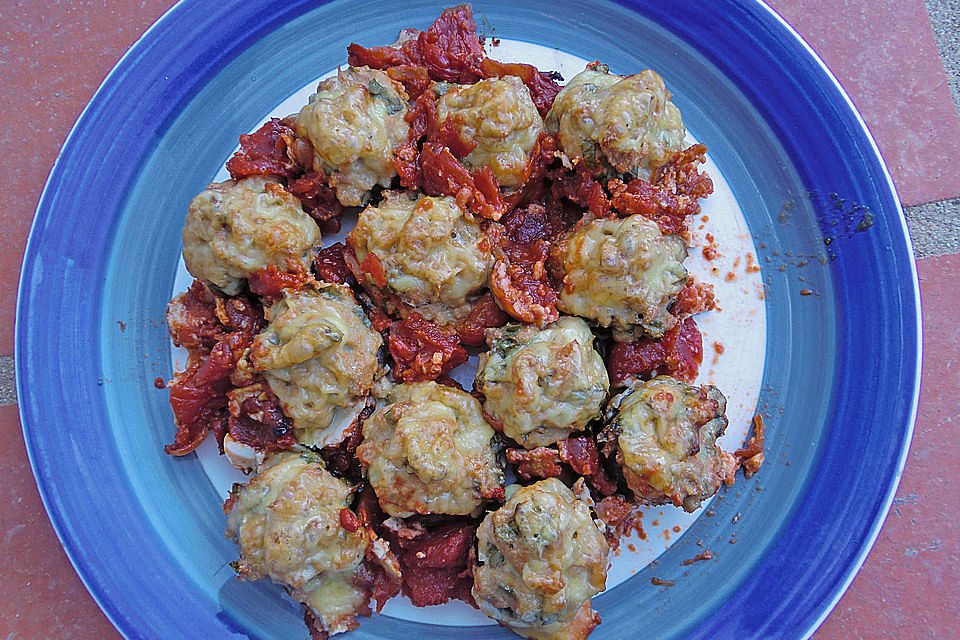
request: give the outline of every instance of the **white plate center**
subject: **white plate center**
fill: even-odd
[[[714,182],[714,193],[702,202],[702,215],[691,221],[694,238],[703,242],[708,232],[722,255],[708,262],[699,248],[692,248],[685,264],[689,272],[702,281],[714,285],[720,310],[700,315],[696,319],[703,335],[704,359],[697,382],[715,384],[727,398],[728,429],[719,442],[723,450],[732,451],[742,446],[757,404],[763,374],[766,334],[766,324],[761,273],[750,269],[757,252],[743,214],[721,172],[708,156],[704,168]],[[709,502],[692,514],[670,506],[646,508],[642,521],[646,536],[643,540],[636,533],[624,539],[618,552],[612,556],[607,581],[607,589],[615,587],[657,558],[677,540],[709,506]],[[588,61],[556,49],[502,38],[495,48],[488,39],[487,48],[490,57],[507,62],[517,61],[532,64],[542,71],[559,71],[566,81],[584,69]],[[382,614],[411,621],[443,625],[491,625],[490,619],[462,602],[452,602],[441,606],[420,608],[414,606],[403,596],[388,601]],[[245,482],[249,480],[219,455],[213,438],[208,438],[197,451],[199,461],[217,492],[225,498],[234,482]],[[321,80],[337,73],[332,70],[291,95],[265,116],[255,129],[272,117],[282,118],[300,110]],[[181,259],[171,296],[186,290],[193,280]],[[473,358],[454,375],[470,389],[476,362]],[[353,222],[345,219],[340,233],[324,237],[323,245],[328,246],[344,239]],[[174,370],[182,370],[186,354],[182,349],[172,348]],[[230,178],[224,166],[210,181],[222,181]],[[686,144],[694,144],[697,138],[688,130]],[[210,514],[210,518],[224,518],[218,510]],[[650,68],[656,69],[656,61],[650,61]],[[722,354],[714,347],[722,344]]]

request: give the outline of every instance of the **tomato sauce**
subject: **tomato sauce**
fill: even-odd
[[[615,386],[623,383],[627,378],[634,376],[643,379],[649,379],[657,375],[669,375],[687,382],[693,382],[697,375],[703,356],[702,336],[693,318],[688,317],[670,330],[659,340],[644,337],[632,342],[614,343],[610,350],[607,363],[611,384]]]

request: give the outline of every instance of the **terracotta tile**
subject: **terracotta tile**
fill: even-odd
[[[815,3],[798,0],[770,0],[769,4],[791,24],[817,52],[847,90],[874,136],[890,170],[903,203],[910,205],[960,196],[960,172],[955,171],[960,161],[960,124],[923,0],[904,0],[899,2],[868,0],[827,0]]]
[[[958,441],[952,422],[960,416],[956,385],[943,385],[944,380],[956,380],[960,361],[960,341],[949,320],[960,312],[951,284],[960,274],[960,256],[943,256],[919,261],[924,292],[925,380],[915,439],[896,503],[861,573],[816,637],[820,640],[859,638],[960,638],[960,528],[957,523]],[[106,73],[149,24],[172,4],[172,0],[120,1],[82,0],[68,3],[4,2],[0,7],[0,76],[7,107],[0,111],[0,156],[18,160],[6,166],[6,179],[0,182],[0,220],[5,231],[0,238],[0,355],[12,353],[13,308],[22,249],[41,188],[67,132]],[[802,4],[797,0],[771,0],[773,4],[817,50],[851,94],[874,134],[907,204],[960,196],[960,130],[922,0],[877,3],[869,0],[834,0]],[[25,453],[15,406],[0,408],[0,488],[8,506],[0,512],[0,589],[5,595],[0,604],[0,626],[10,637],[119,638],[93,602],[69,565],[42,507]]]
[[[960,486],[960,436],[957,427],[960,416],[960,395],[957,388],[960,377],[960,334],[956,330],[955,319],[960,313],[960,300],[955,296],[956,282],[960,274],[960,254],[921,259],[918,263],[922,296],[924,343],[921,396],[916,428],[906,468],[893,506],[876,543],[855,581],[815,636],[815,640],[848,640],[852,638],[927,638],[945,640],[960,638],[960,522],[957,517]]]
[[[4,231],[0,236],[0,355],[12,354],[15,299],[21,261],[29,229],[41,191],[61,145],[81,111],[110,69],[146,28],[173,4],[172,0],[155,0],[108,2],[104,0],[88,0],[72,2],[0,2],[0,84],[3,88],[4,107],[0,112],[0,157],[17,159],[6,163],[4,180],[0,181],[0,223]]]
[[[4,595],[0,600],[0,629],[4,638],[58,638],[62,640],[112,639],[121,637],[101,612],[73,570],[54,532],[42,505],[27,457],[20,428],[17,406],[0,407],[0,499],[5,506],[0,512],[0,590]]]

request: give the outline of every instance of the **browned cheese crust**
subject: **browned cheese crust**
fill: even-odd
[[[383,339],[371,326],[367,317],[347,286],[312,282],[297,290],[285,290],[284,297],[266,309],[267,328],[257,336],[248,356],[252,369],[261,373],[279,399],[285,414],[291,418],[299,441],[310,446],[324,446],[338,443],[342,434],[338,426],[349,425],[365,404],[364,399],[385,371],[377,358]]]
[[[605,66],[597,65],[578,74],[560,91],[546,119],[548,129],[558,133],[564,151],[572,160],[611,166],[616,171],[649,180],[654,171],[674,153],[682,149],[685,131],[680,112],[670,100],[671,96],[660,76],[650,69],[627,77],[610,74]]]
[[[711,385],[694,386],[663,375],[628,389],[613,398],[608,405],[608,423],[601,438],[616,445],[616,456],[628,485],[639,502],[649,504],[671,503],[689,512],[695,511],[703,501],[716,493],[726,474],[728,456],[715,443],[726,429],[727,420],[724,414],[726,399],[719,390]]]
[[[484,613],[519,635],[540,640],[582,640],[600,620],[590,607],[589,599],[605,588],[609,546],[593,519],[589,507],[559,480],[551,478],[526,487],[517,488],[503,507],[487,515],[479,529],[477,562],[473,570],[475,582],[472,592],[476,603]]]
[[[499,329],[487,329],[487,340],[490,350],[480,354],[475,386],[484,396],[484,411],[504,434],[528,449],[553,444],[586,427],[591,420],[599,416],[609,385],[604,361],[593,347],[594,336],[583,319],[565,316],[541,330],[534,326],[513,324]]]
[[[363,425],[364,442],[357,450],[357,457],[368,467],[369,479],[384,511],[391,516],[404,517],[421,514],[478,515],[487,499],[503,498],[504,476],[497,458],[495,433],[484,418],[478,400],[464,391],[430,381],[395,385],[386,397],[386,405],[377,410]]]
[[[371,206],[363,211],[348,238],[360,265],[375,264],[374,272],[383,273],[380,281],[365,267],[364,287],[377,293],[397,297],[396,304],[388,298],[385,302],[389,310],[404,314],[413,310],[438,324],[449,325],[466,316],[470,310],[469,300],[475,298],[487,284],[493,261],[490,241],[474,216],[459,207],[453,197],[432,197],[400,192],[385,192],[383,201],[376,207]]]

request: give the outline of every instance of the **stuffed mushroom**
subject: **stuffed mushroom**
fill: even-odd
[[[610,327],[616,341],[630,341],[645,334],[657,339],[676,324],[676,318],[669,313],[669,308],[687,282],[688,274],[682,263],[688,252],[681,236],[662,234],[656,223],[640,215],[634,215],[620,219],[595,219],[566,236],[552,250],[562,278],[559,307],[562,311],[591,320],[603,327]]]
[[[551,478],[526,487],[518,488],[501,508],[487,515],[478,529],[478,552],[473,572],[474,578],[473,597],[481,610],[502,625],[522,636],[539,640],[583,640],[600,621],[591,607],[590,598],[605,589],[609,545],[593,520],[589,507],[559,480]]]
[[[515,75],[501,78],[484,79],[472,85],[448,85],[437,103],[437,115],[441,125],[449,124],[464,142],[476,147],[462,160],[471,167],[489,167],[500,186],[513,187],[520,185],[524,180],[532,151],[540,134],[544,132],[544,123],[525,84]]]
[[[321,232],[312,218],[304,212],[298,199],[272,178],[256,176],[237,181],[230,180],[211,184],[191,201],[182,234],[184,263],[188,271],[199,280],[215,285],[228,295],[240,294],[247,277],[271,264],[285,270],[291,260],[308,272],[321,242]]]
[[[502,498],[504,490],[504,474],[497,458],[498,450],[495,433],[483,417],[479,401],[462,390],[430,381],[397,385],[387,394],[385,406],[380,407],[363,423],[363,443],[357,449],[356,456],[368,469],[369,479],[384,511],[391,516],[404,517],[421,514],[478,515],[487,500]]]
[[[475,386],[484,396],[484,411],[494,426],[524,447],[530,449],[555,443],[586,427],[588,423],[599,415],[609,387],[608,377],[603,359],[593,347],[594,337],[586,323],[580,318],[565,316],[541,330],[531,325],[515,324],[487,331],[487,340],[490,350],[480,354]]]
[[[611,399],[608,408],[607,425],[599,438],[610,444],[627,483],[639,503],[648,504],[670,503],[689,512],[695,511],[703,501],[716,493],[724,479],[730,464],[730,455],[722,451],[716,441],[725,431],[727,424],[725,413],[726,399],[720,391],[712,385],[694,386],[666,376],[660,376],[646,382],[637,383]]]
[[[415,310],[428,319],[443,325],[452,324],[470,312],[470,300],[477,296],[486,285],[493,263],[491,243],[484,230],[472,214],[460,208],[453,197],[432,197],[388,191],[379,206],[369,207],[362,212],[348,238],[357,262],[363,273],[362,285],[382,299],[388,311],[396,311],[402,314]]]
[[[248,355],[251,368],[261,373],[279,400],[284,413],[291,418],[299,442],[309,446],[325,446],[337,443],[343,436],[343,425],[348,426],[366,403],[364,399],[385,371],[379,360],[382,338],[371,326],[368,318],[345,285],[310,282],[298,290],[286,290],[281,299],[266,309],[267,328],[256,337]]]
[[[358,527],[344,527],[343,522],[356,522],[356,518],[344,518],[343,511],[350,512],[353,490],[346,482],[331,475],[321,462],[312,460],[310,455],[287,453],[272,458],[262,472],[247,484],[236,484],[223,509],[228,514],[227,532],[239,545],[240,559],[232,565],[242,581],[268,578],[281,585],[312,614],[326,633],[332,634],[357,628],[356,616],[367,611],[369,594],[362,584],[358,573],[369,545],[368,532]]]
[[[370,191],[376,186],[388,187],[396,174],[392,150],[407,141],[409,126],[404,117],[408,110],[407,97],[402,86],[383,72],[365,67],[348,67],[339,71],[337,75],[321,82],[305,107],[291,118],[297,134],[310,140],[314,149],[313,169],[325,173],[335,189],[338,200],[345,206],[361,206],[369,200]]]
[[[548,130],[557,132],[565,153],[575,161],[586,161],[592,165],[609,166],[617,172],[649,180],[657,168],[683,147],[685,131],[680,112],[673,103],[661,77],[650,69],[627,77],[610,74],[606,65],[594,65],[573,78],[558,94],[546,118]]]

